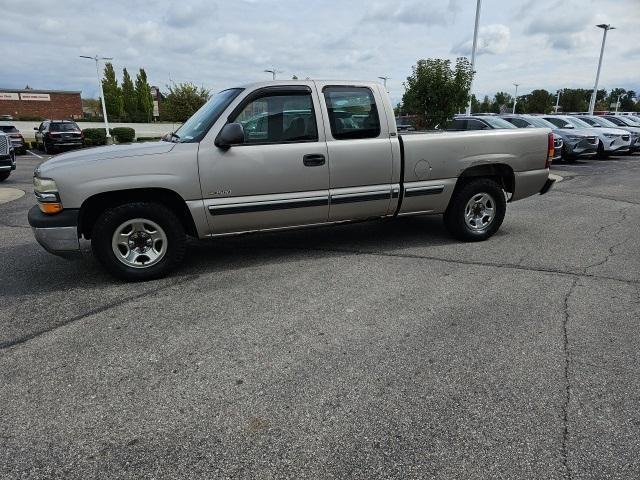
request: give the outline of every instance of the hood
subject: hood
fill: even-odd
[[[593,136],[598,136],[594,134],[586,132],[587,129],[568,129],[558,128],[553,130],[555,132],[561,135],[570,136],[584,137]]]
[[[114,145],[83,149],[68,152],[55,156],[44,162],[39,166],[43,169],[55,168],[65,166],[72,166],[80,163],[95,162],[115,158],[139,157],[140,156],[162,154],[169,152],[175,147],[175,143],[161,141],[153,142],[135,143],[123,145]]]

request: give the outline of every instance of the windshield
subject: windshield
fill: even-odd
[[[562,119],[568,123],[576,128],[592,128],[592,126],[580,119],[572,117],[563,117]]]
[[[598,117],[594,116],[595,117],[581,117],[581,120],[583,120],[588,123],[596,127],[616,128],[615,124],[603,118]]]
[[[13,126],[8,126],[0,125],[0,131],[7,133],[18,133],[18,130]]]
[[[557,128],[555,125],[548,121],[541,118],[533,117],[528,117],[525,119],[533,125],[540,128],[549,128],[553,129]]]
[[[483,120],[492,127],[498,129],[508,128],[512,129],[517,127],[514,125],[501,118],[488,116],[483,116]]]
[[[207,132],[233,100],[235,99],[242,89],[236,88],[222,91],[218,93],[213,97],[187,120],[175,133],[172,137],[179,142],[191,142],[201,140]]]
[[[640,117],[632,116],[621,116],[616,118],[620,118],[628,124],[626,125],[632,126],[636,126],[640,125]]]

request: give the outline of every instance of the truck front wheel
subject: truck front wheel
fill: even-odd
[[[127,204],[108,209],[102,213],[95,223],[91,237],[92,250],[100,263],[113,275],[126,281],[144,281],[163,277],[180,263],[185,253],[185,233],[182,224],[175,214],[163,205],[155,203],[140,202]]]
[[[504,219],[506,208],[506,202],[504,192],[496,182],[487,178],[478,178],[467,181],[455,190],[444,216],[444,223],[449,232],[455,237],[464,241],[480,241],[489,238],[498,230]]]

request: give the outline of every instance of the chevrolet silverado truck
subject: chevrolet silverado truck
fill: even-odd
[[[377,83],[334,81],[277,81],[252,84],[219,92],[178,129],[159,142],[99,147],[61,154],[42,163],[34,172],[34,191],[38,204],[29,211],[28,219],[38,242],[48,251],[65,257],[82,250],[81,245],[90,240],[92,251],[102,265],[115,276],[130,281],[159,278],[180,264],[186,250],[186,235],[202,239],[247,233],[425,214],[443,214],[446,227],[453,236],[466,242],[488,239],[498,230],[505,216],[506,203],[548,191],[553,182],[548,173],[553,153],[553,136],[550,130],[534,129],[398,134],[392,105],[383,87]]]

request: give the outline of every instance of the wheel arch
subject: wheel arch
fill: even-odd
[[[78,232],[87,239],[91,239],[91,234],[97,219],[106,209],[134,202],[152,202],[161,204],[173,211],[180,220],[187,234],[196,237],[198,236],[196,226],[185,200],[176,192],[170,189],[162,188],[141,188],[135,189],[115,190],[96,194],[86,199],[80,207]]]
[[[493,179],[507,192],[513,194],[515,190],[515,175],[511,166],[503,163],[492,163],[472,166],[464,170],[460,175],[456,183],[456,188],[473,178],[489,178]]]

